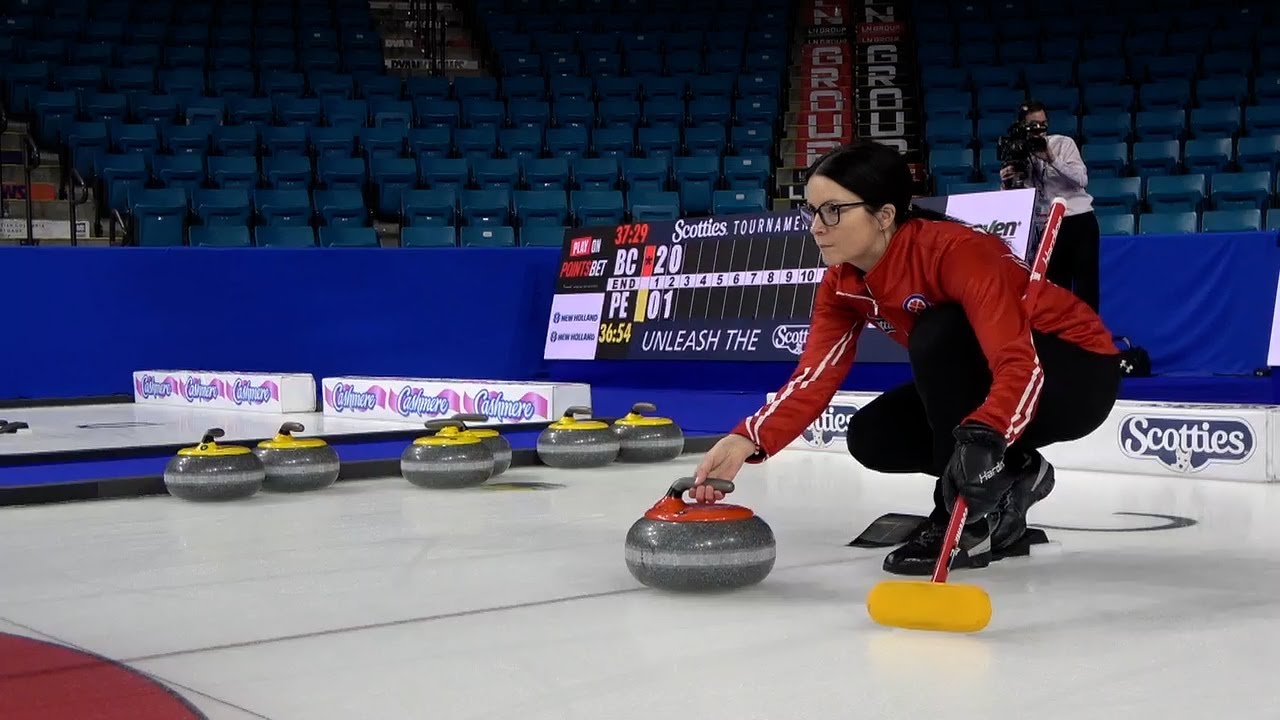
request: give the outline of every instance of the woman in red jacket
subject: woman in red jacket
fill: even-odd
[[[1032,309],[1023,304],[1030,269],[999,238],[911,205],[912,178],[906,161],[893,147],[863,141],[825,155],[809,170],[804,211],[827,269],[816,296],[807,344],[794,373],[772,401],[746,419],[707,453],[696,472],[699,484],[692,492],[698,501],[716,501],[724,496],[703,483],[708,476],[732,480],[744,463],[760,463],[786,446],[823,412],[851,367],[859,334],[870,321],[907,348],[913,381],[882,394],[854,415],[847,432],[849,451],[865,468],[888,473],[924,473],[938,477],[930,523],[885,558],[885,570],[896,574],[929,575],[940,552],[943,534],[957,493],[968,499],[970,518],[952,568],[984,567],[1025,533],[1027,509],[1050,493],[1054,470],[1036,449],[1085,436],[1101,425],[1115,403],[1120,381],[1116,349],[1098,315],[1066,289],[1046,284]]]

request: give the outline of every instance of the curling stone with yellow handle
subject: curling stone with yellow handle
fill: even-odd
[[[656,412],[656,407],[650,403],[637,403],[628,414],[614,423],[614,432],[620,442],[619,462],[659,462],[673,459],[681,455],[684,449],[684,436],[681,428],[668,418],[648,416],[641,414]]]
[[[401,475],[414,486],[432,489],[457,489],[481,485],[491,477],[494,469],[493,454],[480,439],[460,432],[466,428],[459,420],[428,420],[425,425],[433,434],[419,438],[406,448],[401,457]]]
[[[498,430],[491,428],[476,428],[466,427],[463,433],[481,440],[494,455],[494,477],[501,475],[510,467],[512,460],[512,449],[508,440],[500,434]],[[456,414],[453,419],[463,422],[489,422],[489,416],[484,414]]]
[[[620,451],[620,441],[606,422],[590,419],[577,419],[577,415],[590,415],[591,408],[583,406],[575,406],[568,409],[562,418],[552,423],[542,431],[537,441],[536,448],[539,459],[548,466],[569,469],[591,468],[607,465],[616,459]]]
[[[292,434],[305,431],[305,426],[296,422],[287,422],[282,425],[274,438],[259,443],[254,452],[265,468],[264,490],[282,492],[299,492],[323,489],[335,483],[340,473],[340,462],[337,452],[321,438],[311,437],[300,439]]]
[[[247,447],[216,444],[216,439],[226,435],[222,428],[211,428],[204,435],[199,445],[181,449],[167,464],[164,473],[164,483],[170,494],[181,499],[193,501],[212,501],[244,499],[254,495],[262,488],[265,478],[265,469],[258,457]]]

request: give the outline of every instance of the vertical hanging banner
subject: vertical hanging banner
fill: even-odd
[[[892,0],[853,0],[856,4],[856,127],[858,136],[895,147],[907,157],[917,181],[924,179],[921,129],[917,115],[919,100],[916,88],[914,54],[907,32],[905,3]]]
[[[795,116],[795,153],[791,161],[794,166],[806,167],[823,154],[853,139],[854,74],[853,48],[851,41],[847,0],[810,0],[802,19],[806,27],[806,37],[799,76],[796,84],[800,97],[799,109]]]

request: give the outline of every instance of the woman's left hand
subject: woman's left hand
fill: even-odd
[[[969,516],[974,519],[984,516],[994,510],[1002,497],[1012,484],[1012,474],[1005,472],[1003,459],[1006,446],[1004,436],[987,426],[975,423],[959,425],[953,432],[956,444],[943,476],[942,489],[947,510],[953,510],[957,496],[965,497],[969,506]]]

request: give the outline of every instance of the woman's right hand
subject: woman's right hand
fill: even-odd
[[[724,493],[704,484],[710,478],[732,481],[744,464],[757,450],[755,444],[745,437],[735,434],[729,434],[716,443],[706,454],[695,471],[695,486],[690,491],[691,497],[700,502],[715,502],[724,498]]]

